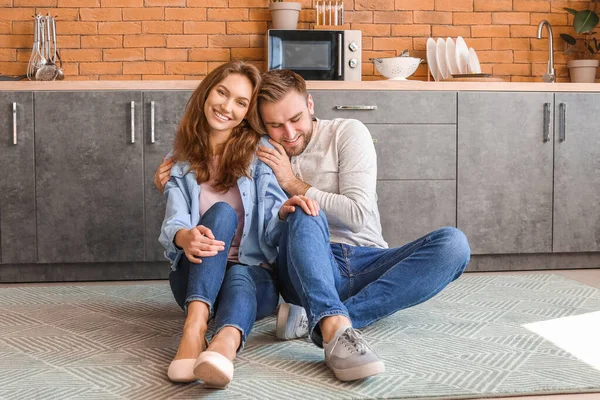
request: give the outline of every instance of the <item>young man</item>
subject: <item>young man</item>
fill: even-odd
[[[389,249],[382,236],[376,191],[376,155],[370,132],[360,121],[348,119],[321,120],[314,118],[314,104],[301,77],[289,70],[273,70],[264,74],[259,99],[259,112],[275,149],[260,148],[256,155],[272,168],[281,187],[291,196],[305,196],[317,201],[322,211],[317,217],[309,216],[299,210],[289,215],[280,242],[277,272],[282,296],[285,301],[302,307],[283,305],[279,309],[277,336],[288,340],[307,334],[306,325],[311,339],[317,346],[324,348],[325,361],[337,378],[343,381],[359,379],[385,372],[384,365],[356,329],[367,326],[402,309],[424,302],[435,295],[461,275],[469,261],[470,251],[465,235],[457,229],[448,227],[437,230],[399,248]],[[163,162],[154,179],[160,189],[160,171],[167,168]]]

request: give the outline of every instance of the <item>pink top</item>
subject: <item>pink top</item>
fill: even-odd
[[[228,256],[228,261],[239,262],[238,257],[239,250],[244,224],[244,210],[238,186],[236,185],[231,188],[225,193],[216,191],[210,184],[215,180],[211,180],[200,185],[199,207],[200,217],[214,204],[220,201],[228,203],[236,211],[238,218],[238,223],[235,235],[231,244]],[[212,156],[209,161],[209,169],[211,176],[215,176],[220,156]]]

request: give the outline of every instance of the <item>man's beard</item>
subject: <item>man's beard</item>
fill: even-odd
[[[303,153],[311,139],[313,133],[314,127],[314,125],[311,120],[310,129],[309,131],[302,134],[303,138],[302,148],[296,147],[292,148],[294,149],[289,149],[284,146],[286,153],[289,157],[297,156]]]

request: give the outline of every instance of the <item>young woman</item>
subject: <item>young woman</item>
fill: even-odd
[[[159,239],[172,263],[169,279],[175,300],[187,313],[179,349],[168,370],[168,377],[174,382],[190,382],[201,379],[207,387],[225,388],[233,378],[233,359],[243,348],[254,322],[273,313],[278,303],[278,294],[270,265],[276,258],[276,248],[284,219],[299,206],[308,214],[318,215],[317,203],[301,195],[287,199],[270,168],[255,157],[258,144],[268,145],[268,141],[261,138],[256,102],[261,77],[257,68],[244,62],[230,62],[212,71],[192,94],[176,136],[172,156],[173,163],[164,191],[167,202],[166,213]],[[215,317],[216,331],[210,344],[205,338],[208,321]]]

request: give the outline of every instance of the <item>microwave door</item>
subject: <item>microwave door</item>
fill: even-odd
[[[270,37],[270,46],[269,69],[289,69],[297,73],[307,80],[343,80],[343,49],[342,45],[343,37],[342,32],[314,31],[278,31]]]

